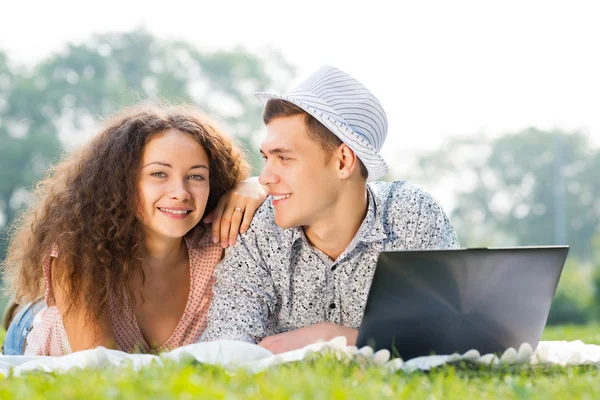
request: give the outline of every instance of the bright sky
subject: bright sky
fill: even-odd
[[[143,26],[156,36],[185,39],[202,49],[231,48],[240,43],[252,50],[271,46],[281,50],[288,60],[297,67],[302,78],[324,63],[341,68],[366,84],[380,99],[388,113],[389,131],[383,155],[392,167],[413,150],[435,147],[451,135],[484,133],[495,135],[534,126],[545,129],[581,130],[596,138],[593,143],[600,143],[600,2],[592,1],[411,1],[360,1],[304,0],[296,2],[277,0],[196,2],[175,0],[150,5],[148,1],[105,0],[98,2],[56,0],[55,1],[4,1],[0,13],[0,47],[16,62],[31,63],[71,41],[85,41],[93,32],[124,31]]]

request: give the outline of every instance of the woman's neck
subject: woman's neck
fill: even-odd
[[[157,237],[153,235],[147,235],[142,248],[142,264],[145,269],[155,270],[170,269],[179,264],[188,258],[187,249],[184,238],[173,238]]]

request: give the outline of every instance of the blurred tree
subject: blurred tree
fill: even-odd
[[[585,136],[579,133],[570,134],[560,131],[547,132],[532,128],[491,140],[483,137],[455,138],[436,151],[419,158],[414,179],[435,182],[452,177],[450,183],[455,187],[456,205],[451,214],[451,220],[457,229],[463,245],[476,246],[569,244],[571,248],[570,255],[588,261],[592,253],[592,238],[600,226],[600,181],[597,176],[600,166],[600,151],[591,148]]]
[[[596,321],[600,321],[600,225],[592,240],[593,245],[592,256],[592,261],[591,261],[593,273],[592,277],[593,289],[593,295],[594,297],[592,313],[596,320]]]
[[[284,90],[296,72],[276,51],[260,57],[238,47],[230,51],[202,52],[184,41],[165,41],[157,39],[143,30],[125,33],[96,35],[82,44],[71,44],[62,52],[51,55],[30,70],[11,68],[4,54],[0,53],[0,187],[0,229],[4,230],[27,199],[27,191],[35,180],[41,176],[52,160],[59,156],[64,146],[68,149],[82,142],[95,132],[98,119],[106,116],[125,106],[144,100],[162,99],[172,103],[194,103],[218,120],[245,147],[256,174],[261,163],[254,135],[262,126],[261,116],[262,108],[252,93],[262,90]],[[4,256],[7,237],[3,237],[0,247],[0,261]]]
[[[594,295],[594,270],[581,265],[575,261],[575,258],[569,258],[565,265],[557,288],[552,303],[547,322],[549,325],[572,324],[584,324],[595,318],[594,311],[597,305]]]
[[[63,135],[69,136],[96,121],[98,116],[105,116],[123,107],[143,100],[159,98],[175,103],[192,102],[216,118],[250,150],[256,147],[251,143],[252,135],[262,126],[261,117],[262,107],[252,94],[257,90],[283,90],[282,86],[292,78],[295,72],[277,53],[270,54],[267,61],[240,48],[229,51],[201,52],[188,43],[181,41],[161,41],[142,30],[121,34],[108,34],[95,36],[88,42],[78,45],[70,45],[65,53],[53,56],[43,63],[34,73],[38,93],[44,96],[43,103],[54,111],[54,118],[63,118],[66,124]],[[258,153],[252,152],[253,166],[257,167]]]
[[[4,227],[11,221],[27,198],[27,189],[31,186],[33,181],[44,172],[51,160],[59,154],[62,148],[52,123],[44,109],[43,104],[37,102],[36,95],[31,80],[10,70],[5,56],[1,54],[0,59],[0,156],[1,163],[0,176],[0,232],[4,236],[5,231]],[[4,239],[0,244],[0,259],[4,258],[5,250]]]

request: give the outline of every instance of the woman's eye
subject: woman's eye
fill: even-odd
[[[163,178],[161,177],[166,177],[166,174],[163,172],[155,172],[151,174],[151,176],[158,177]]]
[[[204,176],[200,175],[192,175],[188,178],[190,179],[198,181],[202,181],[205,180]]]

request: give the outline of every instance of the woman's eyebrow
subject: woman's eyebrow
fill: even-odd
[[[143,168],[144,168],[151,165],[159,165],[164,166],[170,168],[172,168],[172,165],[168,163],[157,161],[153,161],[143,166]],[[209,167],[207,165],[203,164],[199,164],[197,165],[192,166],[188,169],[199,169],[197,168],[203,169],[207,169],[208,171]]]
[[[195,165],[189,168],[192,169],[199,169],[197,168],[203,169],[207,169],[208,171],[209,167],[208,166],[203,164],[198,164],[200,165]]]
[[[143,168],[148,167],[146,166],[154,165],[154,164],[163,166],[171,168],[173,167],[170,164],[158,161],[153,161],[143,166]]]

